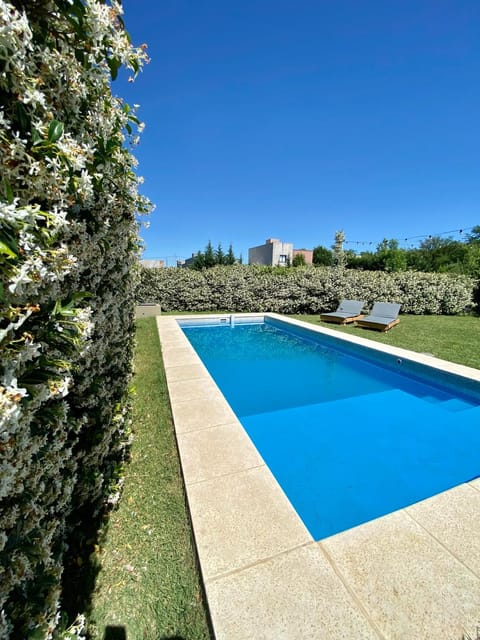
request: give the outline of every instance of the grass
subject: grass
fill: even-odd
[[[100,560],[101,566],[93,599],[90,619],[93,624],[92,637],[99,640],[124,637],[130,640],[158,640],[170,638],[180,640],[208,640],[211,635],[195,553],[174,432],[155,319],[148,318],[137,321],[137,346],[134,381],[136,388],[133,417],[135,439],[132,448],[132,458],[127,470],[123,494],[118,508],[111,516]]]
[[[295,315],[291,317],[317,325],[334,329],[349,334],[422,353],[427,353],[449,361],[480,369],[480,318],[472,316],[431,316],[401,315],[399,324],[386,333],[358,328],[348,325],[344,327],[330,323],[320,322],[319,315]]]
[[[133,415],[135,438],[132,450],[132,459],[127,471],[123,495],[118,510],[112,514],[101,557],[101,567],[93,600],[91,619],[94,623],[92,637],[98,640],[113,640],[118,637],[133,640],[208,640],[212,637],[198,569],[183,485],[158,337],[154,318],[147,318],[137,322],[136,387]],[[320,323],[318,315],[296,315],[295,318],[380,342],[425,353],[480,369],[480,318],[471,316],[424,316],[402,315],[400,324],[387,333],[374,332],[356,328]]]

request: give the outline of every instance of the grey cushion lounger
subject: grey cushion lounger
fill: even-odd
[[[400,322],[397,316],[400,310],[401,305],[396,303],[376,302],[373,307],[369,315],[358,321],[357,327],[368,328],[384,331],[388,330]]]
[[[356,321],[364,317],[361,313],[362,309],[365,304],[365,301],[348,300],[342,300],[335,312],[324,313],[320,315],[320,320],[326,322],[332,322],[340,324],[344,324]]]

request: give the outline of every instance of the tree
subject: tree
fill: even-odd
[[[232,245],[230,242],[228,253],[224,253],[221,243],[219,242],[215,251],[210,240],[204,251],[198,251],[195,255],[193,262],[188,266],[196,270],[201,270],[205,268],[210,268],[217,265],[234,265],[237,261],[234,254]],[[239,262],[241,265],[241,256]]]
[[[313,264],[318,265],[331,266],[332,262],[332,251],[322,246],[318,246],[313,249]]]
[[[475,225],[471,230],[470,234],[468,234],[467,239],[467,243],[471,244],[474,243],[480,243],[480,225]]]
[[[467,251],[464,262],[464,273],[480,280],[480,241],[475,241],[466,245]]]
[[[389,272],[397,272],[406,270],[407,262],[406,252],[399,248],[399,244],[397,240],[393,239],[389,240],[385,239],[378,245],[376,257],[380,269]]]
[[[236,259],[233,250],[232,243],[230,243],[229,247],[228,252],[225,258],[225,264],[228,265],[234,265],[236,261]]]
[[[306,264],[305,257],[302,253],[297,253],[294,257],[292,262],[292,266],[294,267],[303,266]]]
[[[225,264],[225,261],[226,257],[224,251],[223,251],[221,243],[219,241],[217,248],[215,252],[215,262],[217,265],[221,265]]]
[[[344,251],[344,258],[345,266],[349,268],[353,265],[354,265],[356,258],[356,254],[353,250],[349,249]]]
[[[216,265],[216,261],[215,255],[211,241],[209,241],[205,249],[204,256],[204,267],[206,268],[210,268]]]
[[[363,251],[362,253],[355,255],[353,259],[349,261],[349,267],[354,269],[367,270],[375,271],[380,269],[379,260],[377,254],[372,252],[367,251]]]
[[[420,248],[416,250],[411,257],[413,260],[415,268],[422,271],[431,272],[442,272],[449,271],[453,268],[458,270],[463,261],[465,247],[464,243],[455,241],[451,238],[444,238],[437,236],[431,236],[420,243]]]
[[[191,268],[197,270],[201,270],[206,267],[205,266],[205,258],[203,252],[199,251],[195,256],[192,263]]]
[[[343,244],[345,240],[345,234],[341,229],[335,233],[335,239],[334,244],[332,247],[332,263],[334,267],[341,268],[345,268],[346,264],[346,258],[345,253],[343,248]]]

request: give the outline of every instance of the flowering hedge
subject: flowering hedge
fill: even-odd
[[[137,302],[156,302],[166,311],[210,311],[253,312],[270,311],[289,314],[304,313],[317,313],[335,308],[341,298],[367,300],[367,306],[372,306],[375,301],[389,301],[402,303],[402,312],[414,314],[454,314],[468,311],[472,306],[473,291],[475,282],[468,277],[439,274],[411,272],[391,273],[359,271],[325,267],[274,268],[250,266],[230,266],[198,271],[180,268],[154,269],[143,268],[137,294]]]
[[[128,387],[131,375],[134,299],[138,273],[138,233],[135,211],[146,212],[150,205],[139,194],[134,159],[126,144],[135,143],[139,124],[133,109],[111,94],[110,82],[123,64],[135,74],[146,60],[144,48],[133,48],[123,27],[120,4],[115,0],[47,0],[32,2],[0,0],[0,495],[0,638],[45,638],[60,634],[63,601],[69,599],[66,577],[92,549],[86,535],[90,525],[117,496],[121,468],[129,444]]]

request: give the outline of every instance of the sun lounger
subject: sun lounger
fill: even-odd
[[[369,315],[358,321],[357,326],[364,328],[368,328],[383,331],[387,331],[400,322],[398,315],[401,305],[396,303],[375,302]]]
[[[339,324],[347,324],[358,320],[364,317],[361,313],[362,309],[365,304],[365,301],[348,300],[342,300],[335,312],[324,313],[320,315],[320,320],[326,322],[331,322]]]

